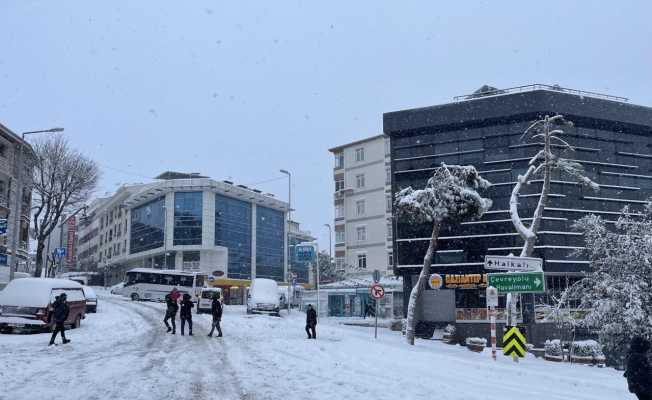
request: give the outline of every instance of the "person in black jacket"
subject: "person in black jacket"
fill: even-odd
[[[316,339],[316,333],[317,315],[316,310],[309,304],[307,309],[306,316],[306,325],[305,330],[308,335],[308,339]]]
[[[650,362],[650,343],[645,337],[634,337],[630,344],[630,349],[627,361],[626,371],[624,375],[627,379],[629,391],[637,396],[639,400],[652,400],[652,368]]]
[[[213,295],[211,307],[212,319],[212,327],[210,332],[207,336],[211,337],[216,327],[218,332],[218,337],[222,337],[222,331],[220,325],[222,314],[222,305],[219,297],[219,293],[215,292]]]
[[[192,336],[192,309],[194,305],[189,294],[183,294],[183,299],[181,303],[180,311],[181,329],[181,335],[184,335],[184,330],[185,324],[187,321],[189,328],[189,335]]]
[[[164,322],[167,328],[167,332],[172,332],[170,333],[175,334],[176,330],[176,325],[175,320],[176,318],[176,314],[178,310],[178,305],[175,299],[168,293],[165,297],[167,307]],[[168,320],[171,320],[172,327],[168,324]]]
[[[67,297],[66,293],[62,293],[62,294],[56,297],[55,301],[52,305],[52,309],[50,313],[49,318],[54,324],[54,328],[49,345],[53,345],[56,337],[60,331],[62,339],[63,344],[69,343],[71,341],[65,338],[65,321],[67,320],[70,310],[69,306],[66,301]]]

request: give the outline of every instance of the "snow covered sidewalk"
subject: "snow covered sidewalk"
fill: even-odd
[[[373,341],[373,328],[345,326],[323,318],[317,326],[318,340],[307,340],[304,328],[305,314],[294,312],[288,317],[284,311],[281,318],[259,315],[247,315],[242,307],[226,306],[222,326],[225,337],[206,338],[210,325],[210,315],[193,315],[195,326],[193,337],[166,334],[162,322],[164,304],[131,301],[115,296],[101,296],[98,314],[89,314],[80,329],[69,331],[72,344],[47,348],[49,334],[27,335],[0,335],[0,400],[21,400],[42,396],[65,399],[222,399],[245,400],[282,399],[463,399],[576,400],[589,399],[620,400],[635,399],[627,391],[622,373],[615,370],[557,364],[529,357],[516,365],[505,357],[493,362],[488,351],[480,354],[472,353],[459,346],[451,346],[435,341],[417,341],[415,346],[408,347],[399,333],[385,329],[379,330],[379,340]]]

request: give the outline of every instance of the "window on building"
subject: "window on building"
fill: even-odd
[[[388,166],[386,169],[386,185],[390,185],[391,183],[391,170]]]
[[[334,154],[335,166],[336,169],[339,169],[344,167],[344,156],[343,152],[339,152]]]
[[[355,157],[357,162],[359,162],[364,161],[365,157],[364,150],[364,148],[362,147],[355,149]]]
[[[384,145],[385,143],[385,155],[390,155],[391,153],[391,143],[389,138],[385,138]]]
[[[103,235],[100,235],[99,242],[100,246],[104,245],[103,244]]]
[[[391,223],[387,223],[387,234],[388,238],[391,238],[393,234],[392,224]]]
[[[0,144],[0,156],[5,157],[6,157],[7,147],[5,144]]]
[[[359,174],[357,175],[356,176],[356,188],[364,188],[365,186],[365,175],[363,174]]]
[[[362,269],[366,269],[367,267],[367,256],[365,253],[361,253],[357,255],[358,263],[358,268]]]
[[[393,267],[393,255],[392,253],[388,253],[388,265],[390,268]]]
[[[345,241],[345,231],[343,230],[336,230],[335,235],[335,239],[336,243],[344,243]]]
[[[342,218],[345,216],[344,213],[344,204],[341,202],[335,204],[335,218]]]
[[[272,279],[282,281],[284,277],[285,247],[284,249],[285,234],[284,230],[285,224],[285,214],[280,211],[265,207],[257,206],[256,209],[256,277]]]
[[[339,176],[335,178],[335,190],[336,192],[344,189],[344,178],[343,176]]]
[[[216,194],[215,201],[215,245],[226,247],[228,250],[228,276],[240,279],[251,279],[252,249],[252,205],[247,202],[218,194]]]
[[[109,241],[112,241],[113,239],[113,229],[110,229],[109,232]]]
[[[366,230],[366,226],[358,226],[357,228],[356,226],[356,231],[357,241],[366,241],[367,239]]]
[[[135,208],[131,212],[130,254],[132,254],[160,247],[163,247],[165,219],[165,210],[164,208],[165,200],[164,196]]]
[[[359,200],[357,201],[356,202],[356,214],[357,216],[361,216],[365,214],[365,200]]]
[[[183,271],[199,271],[200,267],[200,251],[183,251]]]
[[[202,206],[203,192],[176,192],[174,195],[174,226],[173,241],[174,245],[201,245],[202,241],[202,218],[203,210]]]
[[[123,253],[126,253],[127,249],[127,240],[125,239],[123,243]]]
[[[340,257],[335,257],[335,262],[336,270],[344,270],[345,266],[344,257],[338,256]]]
[[[117,243],[116,252],[116,254],[120,254],[121,253],[120,248],[121,250],[121,243]]]
[[[386,210],[387,212],[391,212],[392,208],[392,199],[391,195],[386,197]]]

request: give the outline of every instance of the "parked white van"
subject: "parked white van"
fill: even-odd
[[[220,301],[223,303],[222,290],[221,288],[209,287],[211,288],[202,288],[199,300],[197,307],[197,313],[200,314],[205,312],[207,313],[211,313],[212,304],[212,300],[214,293],[218,293]]]
[[[258,313],[264,313],[279,316],[280,306],[278,287],[277,282],[271,279],[259,278],[255,278],[252,283],[248,293],[247,310],[247,314]]]

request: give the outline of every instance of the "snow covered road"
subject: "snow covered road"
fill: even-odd
[[[552,400],[559,399],[631,399],[621,372],[582,366],[559,365],[528,357],[516,366],[504,357],[493,363],[487,350],[481,354],[472,353],[458,346],[450,346],[434,341],[418,341],[415,347],[406,346],[400,334],[383,329],[379,331],[379,339],[374,342],[372,328],[345,327],[323,320],[318,325],[318,341],[306,340],[303,328],[304,315],[295,311],[290,317],[247,316],[242,307],[226,307],[222,325],[225,338],[206,338],[210,325],[209,315],[193,315],[195,330],[193,337],[166,334],[162,323],[163,305],[158,303],[132,302],[116,296],[101,295],[99,313],[87,315],[80,329],[69,331],[72,344],[47,348],[48,335],[0,335],[0,400],[29,399],[40,397],[67,399],[227,399],[241,400],[284,399],[502,399]]]

